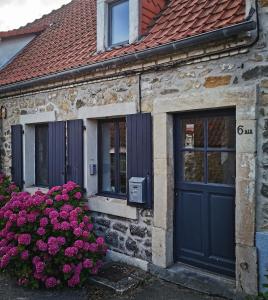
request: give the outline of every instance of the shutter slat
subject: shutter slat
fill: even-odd
[[[127,177],[128,181],[131,177],[143,177],[147,178],[147,203],[141,206],[147,208],[152,208],[153,202],[152,185],[153,181],[152,174],[152,161],[153,157],[152,148],[152,118],[150,113],[146,113],[142,114],[138,114],[132,115],[127,116]]]
[[[14,125],[12,126],[11,127],[11,138],[12,158],[12,180],[21,190],[23,187],[23,129],[22,125]]]
[[[82,187],[84,186],[84,158],[83,160],[84,153],[83,149],[84,145],[83,138],[84,133],[83,130],[83,120],[72,120],[67,122],[67,181],[73,181]]]
[[[143,160],[144,156],[139,154],[143,153],[143,131],[144,122],[143,121],[142,114],[138,114],[136,120],[137,131],[136,132],[136,146],[137,144],[136,153],[136,159],[137,171],[138,177],[143,177]]]
[[[49,165],[49,187],[65,184],[65,173],[66,151],[66,124],[62,121],[58,122],[50,122],[48,130],[49,132],[48,136],[49,140],[48,145],[49,143],[49,151],[48,155]]]

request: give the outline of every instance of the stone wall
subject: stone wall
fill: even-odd
[[[110,245],[110,249],[121,253],[147,261],[151,262],[152,256],[152,241],[151,243],[152,231],[151,232],[153,216],[151,210],[139,210],[138,216],[138,220],[130,220],[109,215],[98,213],[93,213],[93,218],[95,226],[95,232],[99,235],[105,237],[106,242]]]
[[[7,119],[3,121],[3,141],[2,150],[3,154],[2,158],[3,162],[3,171],[8,174],[10,174],[11,161],[11,146],[10,148],[11,135],[10,126],[14,124],[19,124],[21,115],[31,114],[54,111],[56,112],[56,118],[58,121],[63,120],[73,119],[77,118],[78,109],[85,106],[90,107],[100,105],[127,102],[134,102],[138,103],[138,77],[136,76],[129,77],[111,80],[107,80],[104,82],[95,82],[72,87],[64,88],[21,96],[2,100],[3,105],[7,108]]]

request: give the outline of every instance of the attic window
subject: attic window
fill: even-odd
[[[110,3],[108,9],[109,9],[108,14],[109,12],[109,26],[108,31],[109,46],[119,45],[124,44],[129,42],[129,0],[121,0]]]
[[[117,45],[130,44],[135,42],[139,39],[140,27],[140,0],[97,0],[97,52],[101,52],[105,51],[110,48]]]

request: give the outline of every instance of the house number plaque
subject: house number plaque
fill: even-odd
[[[251,129],[244,129],[246,128],[242,125],[241,125],[237,127],[237,131],[238,135],[243,135],[243,134],[247,135],[251,135],[253,134],[253,130]]]

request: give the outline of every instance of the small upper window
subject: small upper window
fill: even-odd
[[[120,0],[109,4],[109,46],[118,45],[126,43],[128,43],[129,39],[129,0]]]

